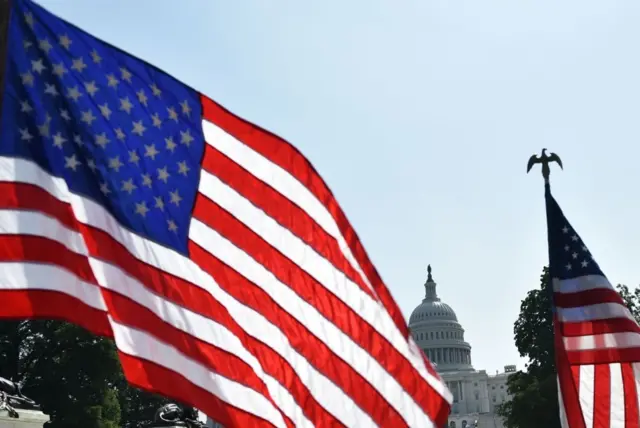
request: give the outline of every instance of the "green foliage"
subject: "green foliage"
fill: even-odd
[[[521,304],[519,317],[514,324],[514,336],[516,345],[521,356],[529,359],[526,372],[520,371],[511,376],[508,381],[508,391],[513,400],[498,406],[497,413],[503,417],[506,428],[560,428],[557,385],[554,355],[554,345],[551,306],[551,297],[545,288],[549,277],[548,268],[544,267],[540,280],[540,287],[529,291]],[[626,285],[618,285],[617,289],[623,299],[636,319],[640,321],[640,288],[631,293]]]
[[[77,326],[64,322],[48,321],[0,321],[0,376],[24,383],[23,393],[36,401],[51,418],[46,428],[137,428],[152,420],[155,410],[166,401],[163,397],[155,396],[128,386],[123,376],[114,343],[108,339],[97,337]]]

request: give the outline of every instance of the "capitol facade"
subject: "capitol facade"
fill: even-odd
[[[463,428],[477,426],[481,428],[504,428],[503,422],[496,412],[496,407],[509,399],[506,382],[508,377],[516,371],[516,365],[506,365],[503,373],[489,374],[484,370],[475,370],[472,364],[471,345],[465,340],[464,331],[453,309],[447,304],[441,301],[437,294],[436,284],[432,276],[431,266],[428,266],[428,279],[425,284],[425,297],[412,313],[409,320],[409,327],[416,343],[434,364],[453,396],[453,403],[448,422],[448,428]]]

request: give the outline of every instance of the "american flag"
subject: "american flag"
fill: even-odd
[[[291,144],[239,118],[206,97],[154,67],[95,38],[27,0],[12,1],[0,139],[0,318],[62,318],[115,340],[128,382],[193,405],[227,426],[384,426],[439,427],[446,423],[452,397],[443,382],[410,337],[406,322],[328,187],[306,159]]]
[[[565,217],[559,206],[547,187],[546,198],[550,263],[550,272],[554,306],[555,353],[558,372],[560,415],[563,428],[636,428],[640,426],[639,412],[640,368],[640,327],[620,296],[603,273],[583,241]]]

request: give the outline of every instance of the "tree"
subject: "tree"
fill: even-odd
[[[24,393],[36,401],[52,419],[46,428],[137,428],[152,420],[156,409],[166,402],[165,398],[130,387],[124,378],[113,341],[95,336],[81,328],[69,323],[58,321],[29,321],[0,321],[0,376],[18,381],[25,381]]]

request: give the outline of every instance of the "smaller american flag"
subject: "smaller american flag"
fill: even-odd
[[[630,428],[639,426],[638,385],[640,378],[640,327],[620,296],[603,273],[584,242],[568,221],[548,189],[546,195],[551,284],[553,293],[555,346],[559,386],[560,416],[563,427],[580,428]]]

